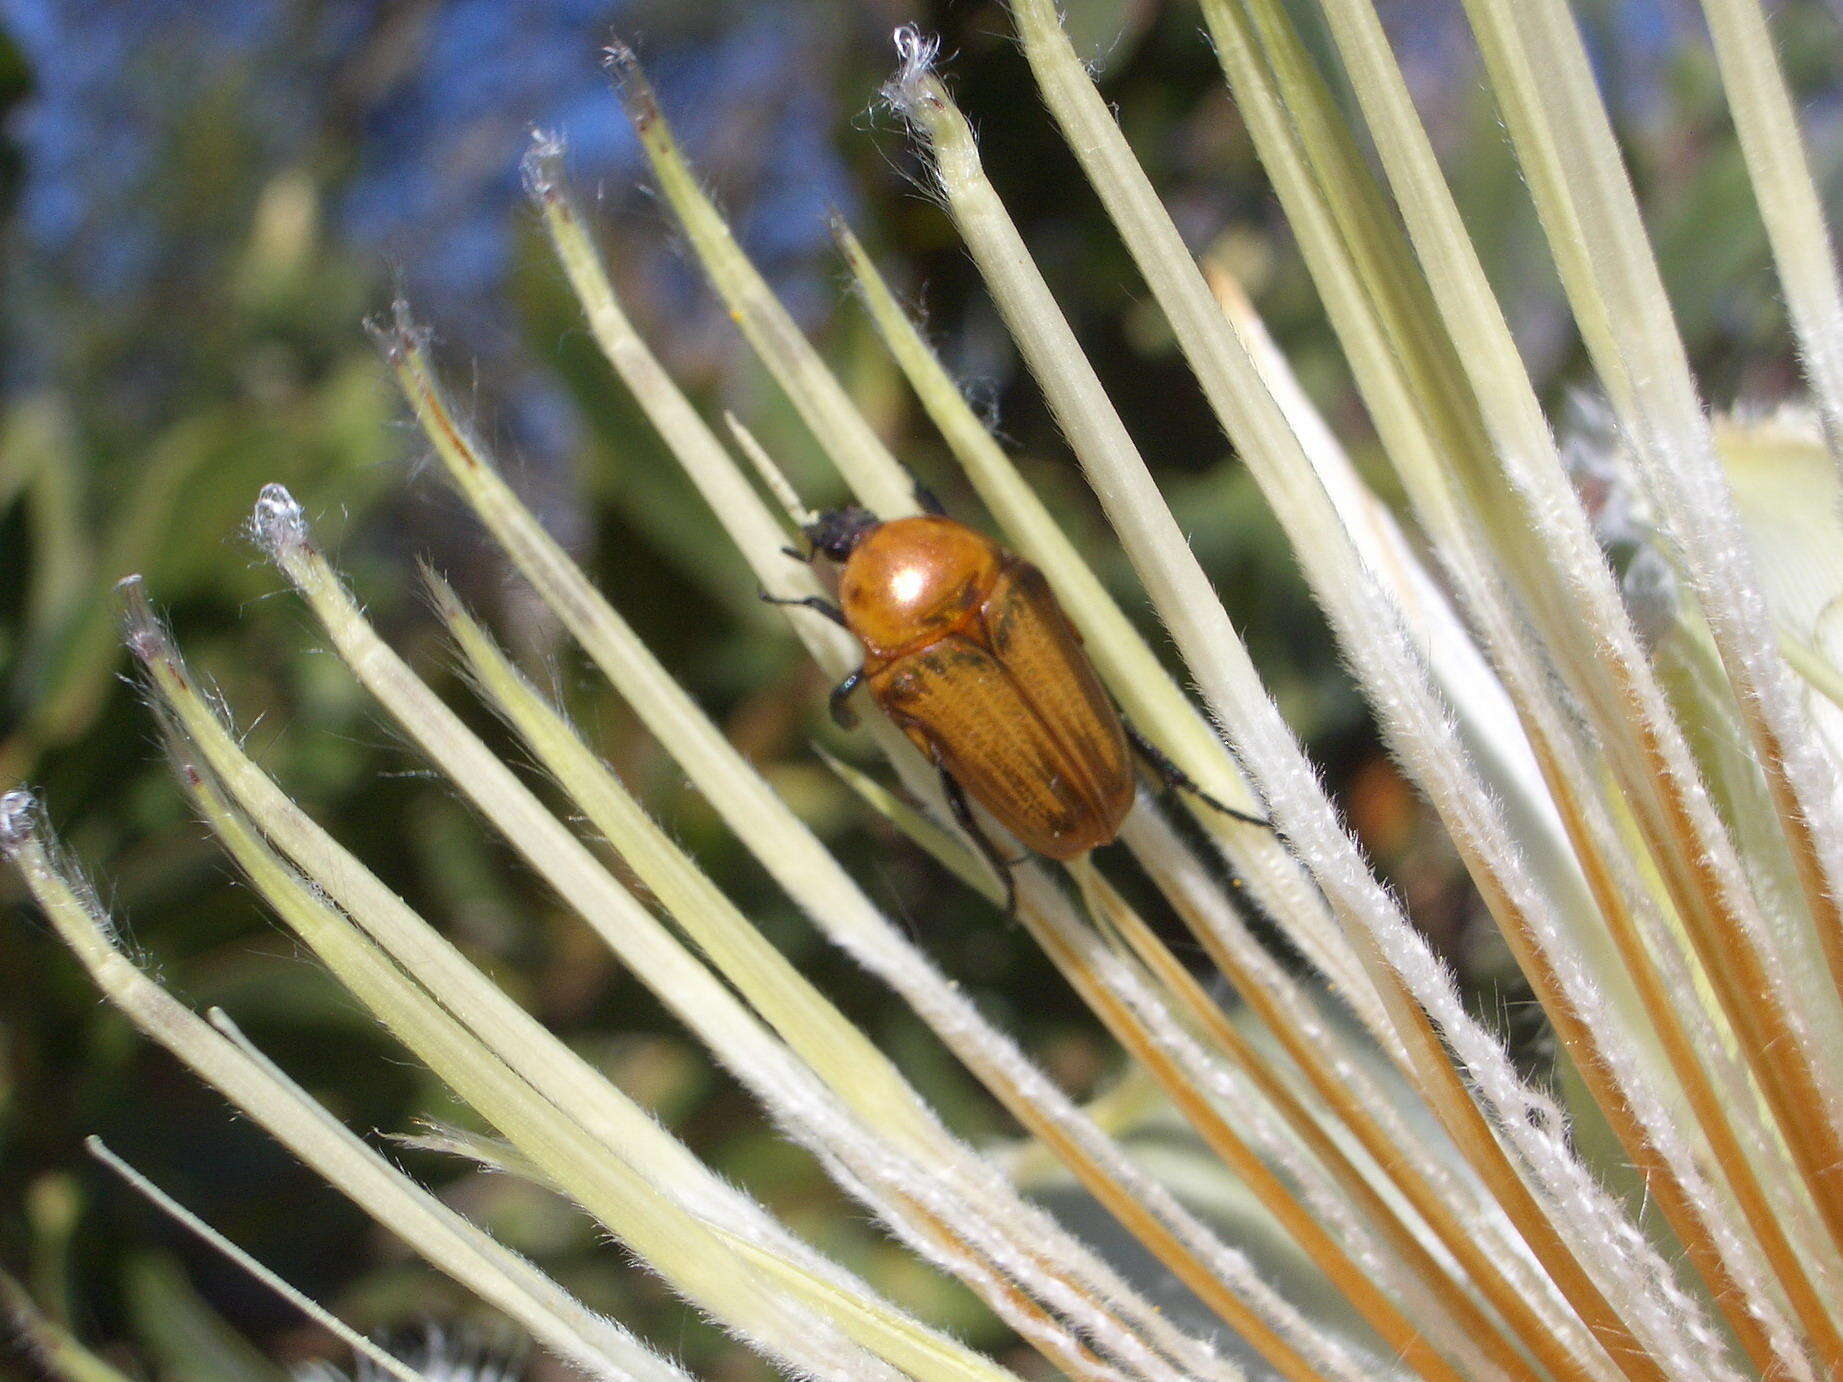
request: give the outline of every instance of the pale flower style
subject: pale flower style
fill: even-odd
[[[1379,183],[1279,0],[1202,0],[1222,68],[1286,210],[1411,513],[1398,519],[1370,494],[1224,266],[1194,261],[1046,0],[1010,0],[1041,96],[1113,220],[1223,428],[1265,493],[1398,760],[1436,812],[1557,1036],[1675,1241],[1634,1220],[1578,1155],[1556,1099],[1525,1079],[1368,863],[1272,699],[1007,213],[923,35],[903,29],[889,99],[915,132],[939,194],[1203,698],[1194,707],[1047,515],[842,224],[838,240],[873,321],[1008,544],[1042,567],[1123,709],[1210,796],[1272,821],[1250,825],[1184,796],[1198,830],[1177,829],[1169,800],[1143,792],[1122,837],[1239,1001],[1231,1015],[1089,860],[1018,868],[1019,920],[1215,1159],[1264,1208],[1338,1304],[1311,1308],[1057,1087],[894,926],[676,684],[516,497],[450,407],[405,307],[377,334],[440,465],[494,540],[739,838],[821,931],[903,998],[1031,1136],[1023,1154],[970,1146],[684,854],[436,577],[430,588],[479,691],[653,895],[666,925],[375,635],[284,488],[264,489],[251,528],[355,675],[412,741],[797,1142],[912,1251],[959,1277],[1054,1368],[1075,1379],[1631,1379],[1843,1378],[1843,487],[1843,303],[1835,261],[1759,0],[1704,0],[1716,52],[1809,376],[1810,412],[1712,419],[1698,395],[1575,24],[1563,0],[1467,0],[1488,73],[1606,401],[1595,431],[1565,450],[1540,407],[1369,0],[1320,0],[1381,165]],[[249,756],[133,583],[128,632],[187,792],[259,893],[346,986],[499,1135],[438,1131],[421,1142],[539,1181],[572,1199],[695,1307],[795,1377],[1001,1380],[1012,1375],[846,1273],[730,1184],[534,1020],[297,807]],[[58,930],[115,1004],[344,1193],[584,1376],[667,1380],[684,1371],[454,1213],[330,1117],[220,1015],[201,1020],[132,963],[102,907],[56,854],[29,795],[0,806],[0,838]],[[732,417],[730,445],[692,408],[629,323],[562,175],[563,149],[540,136],[526,161],[528,187],[595,339],[769,592],[822,596],[820,575],[781,552],[808,510],[763,447]],[[661,192],[733,318],[861,503],[888,519],[917,510],[913,482],[753,269],[687,166],[631,53],[611,58]],[[1180,1318],[1024,1193],[1021,1167],[1056,1162],[1209,1313]],[[1002,889],[949,821],[928,768],[891,724],[869,721],[906,794],[840,766],[851,785],[988,897]],[[859,656],[841,629],[794,607],[789,626],[832,677]],[[1250,899],[1312,967],[1295,976],[1248,929]],[[351,1341],[377,1376],[450,1376]],[[1230,862],[1241,894],[1192,843],[1203,837]],[[102,1377],[69,1339],[68,1375]]]

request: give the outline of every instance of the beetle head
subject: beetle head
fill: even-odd
[[[815,521],[802,527],[802,533],[816,551],[842,564],[859,544],[881,521],[867,509],[853,503],[821,513]]]

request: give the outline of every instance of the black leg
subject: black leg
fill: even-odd
[[[937,516],[947,516],[945,507],[936,495],[928,487],[917,479],[913,483],[913,494],[917,503],[926,514]]]
[[[829,707],[832,718],[839,727],[847,730],[854,729],[859,721],[856,712],[848,703],[848,699],[862,682],[865,673],[860,668],[851,672],[834,687],[829,696]]]
[[[800,606],[812,609],[826,616],[841,627],[847,627],[845,618],[841,609],[836,605],[820,596],[812,596],[793,598],[777,597],[764,590],[758,590],[758,596],[763,602],[780,606]]]
[[[1008,859],[997,847],[975,817],[963,788],[941,762],[938,751],[931,747],[930,757],[940,774],[943,792],[956,821],[1002,880],[1005,890],[1004,912],[1008,916],[1016,916],[1016,882],[1012,869],[1023,860]]]
[[[1249,824],[1272,828],[1272,824],[1266,818],[1239,811],[1224,804],[1202,789],[1179,767],[1129,721],[1122,717],[1122,725],[1133,748],[1157,777],[1169,787],[1188,792],[1216,810],[1232,818]]]

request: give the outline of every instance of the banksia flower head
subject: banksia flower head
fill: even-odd
[[[867,314],[1007,547],[1039,568],[1113,700],[1184,789],[1140,788],[1115,856],[991,863],[950,809],[954,787],[888,717],[863,717],[887,770],[838,769],[864,798],[1020,923],[1224,1180],[1259,1207],[1283,1251],[1210,1217],[1124,1141],[1107,1108],[1076,1103],[885,913],[681,687],[506,482],[488,446],[457,415],[418,322],[401,302],[374,333],[439,469],[515,571],[809,922],[911,1008],[1024,1133],[1023,1151],[972,1143],[660,826],[439,575],[427,586],[475,689],[568,801],[554,810],[375,631],[306,517],[338,496],[262,489],[250,530],[356,679],[425,758],[653,995],[897,1243],[962,1282],[1048,1369],[1095,1382],[1260,1378],[1679,1382],[1843,1378],[1843,836],[1838,463],[1843,463],[1843,304],[1835,259],[1759,0],[1704,0],[1715,52],[1806,370],[1809,408],[1762,417],[1712,415],[1692,373],[1580,35],[1565,0],[1468,0],[1471,27],[1602,397],[1595,425],[1569,441],[1545,413],[1370,0],[1319,0],[1374,163],[1279,0],[1201,0],[1217,59],[1289,220],[1402,498],[1399,514],[1378,501],[1225,265],[1193,257],[1048,0],[1009,0],[1037,90],[1101,202],[1227,439],[1247,465],[1404,774],[1424,796],[1552,1029],[1572,1085],[1534,1078],[1468,1005],[1451,971],[1368,858],[1267,686],[1012,218],[926,34],[902,28],[887,98],[1183,663],[1191,698],[1050,516],[841,220],[833,229]],[[271,779],[134,583],[126,635],[184,792],[263,900],[351,993],[489,1129],[420,1139],[563,1195],[694,1308],[790,1376],[1004,1382],[1014,1372],[847,1270],[701,1161],[641,1106],[536,1020]],[[336,1120],[218,1012],[202,1018],[133,963],[103,908],[54,851],[33,799],[17,790],[0,806],[0,842],[75,955],[125,1014],[398,1237],[585,1377],[671,1379],[685,1371],[418,1185]],[[524,161],[528,194],[597,345],[816,664],[836,682],[865,659],[857,638],[823,617],[828,567],[786,550],[815,514],[767,448],[733,417],[722,432],[690,405],[618,299],[555,138],[539,135]],[[915,479],[799,330],[700,185],[632,51],[608,57],[658,190],[731,317],[858,504],[886,521],[921,511]],[[1029,1193],[1021,1167],[1049,1159],[1156,1265],[1130,1270]],[[1644,1194],[1622,1196],[1574,1134],[1577,1109],[1601,1122]],[[1199,973],[1132,900],[1157,894],[1208,962]],[[394,1376],[456,1374],[372,1357]]]

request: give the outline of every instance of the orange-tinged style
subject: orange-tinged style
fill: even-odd
[[[1135,796],[1134,765],[1122,721],[1039,569],[964,525],[932,514],[878,523],[863,511],[848,512],[814,539],[821,550],[843,559],[839,595],[844,624],[863,643],[867,657],[858,676],[884,711],[945,774],[1031,850],[1062,861],[1114,840]]]

